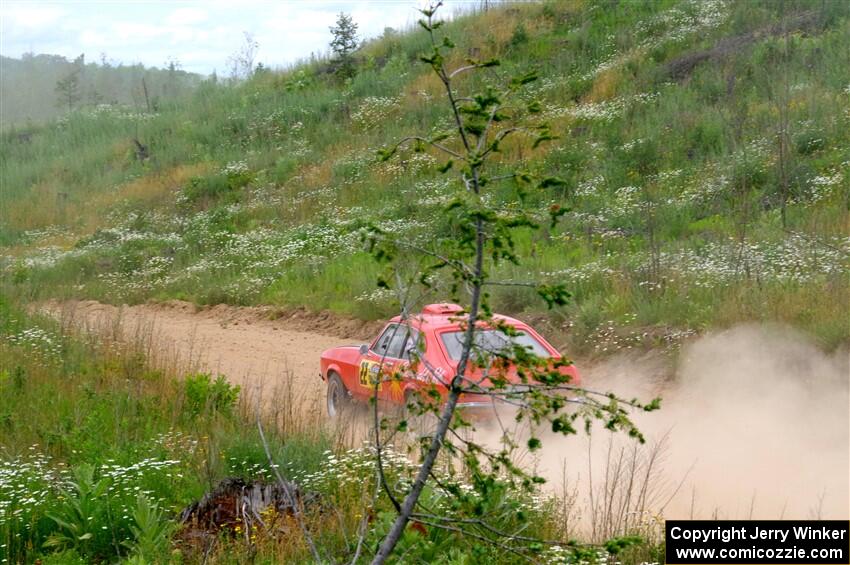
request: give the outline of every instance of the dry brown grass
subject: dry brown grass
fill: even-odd
[[[130,204],[135,207],[146,207],[161,204],[176,191],[180,189],[190,178],[207,174],[212,170],[212,163],[195,163],[195,164],[181,165],[163,171],[138,178],[119,186],[114,190],[97,194],[84,206],[80,204],[80,213],[84,213],[82,208],[89,211],[86,223],[87,229],[93,229],[102,223],[102,213],[117,206]]]
[[[404,104],[407,108],[421,104],[421,97],[420,92],[426,92],[430,97],[439,99],[444,96],[445,90],[444,86],[438,77],[432,72],[427,72],[420,75],[413,80],[407,88],[405,92]],[[453,65],[449,68],[454,68],[458,63],[462,63],[462,59],[455,57],[452,61]]]
[[[622,74],[619,68],[615,67],[608,70],[604,71],[597,76],[586,98],[592,102],[598,102],[613,98],[616,94],[617,89],[622,79]]]
[[[28,194],[24,197],[17,199],[14,205],[2,214],[2,218],[12,229],[21,230],[31,230],[40,228],[45,226],[58,224],[66,218],[73,218],[73,214],[69,213],[68,194],[62,192],[59,178],[49,174],[49,179],[32,186]]]
[[[49,175],[49,179],[33,186],[27,195],[16,200],[13,210],[4,218],[10,227],[17,230],[31,230],[53,225],[70,225],[85,234],[103,225],[103,219],[106,213],[117,206],[131,204],[138,207],[146,207],[161,204],[176,190],[194,176],[204,175],[210,171],[211,165],[207,163],[182,165],[138,178],[112,189],[92,194],[72,194],[66,191],[61,172]]]

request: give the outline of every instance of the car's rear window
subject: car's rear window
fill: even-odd
[[[552,356],[549,352],[538,340],[528,333],[521,333],[516,336],[508,336],[497,330],[479,330],[474,334],[477,351],[497,353],[503,351],[509,353],[510,343],[523,346],[531,353],[539,357],[547,358]],[[441,338],[449,357],[453,360],[459,360],[462,352],[464,336],[464,331],[449,331],[441,334]]]

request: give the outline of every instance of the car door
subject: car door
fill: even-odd
[[[368,353],[361,359],[358,375],[359,384],[365,394],[370,396],[374,394],[376,384],[378,388],[378,399],[401,404],[404,400],[404,386],[402,377],[409,362],[410,352],[415,346],[418,333],[408,325],[401,323],[390,323],[370,347]]]

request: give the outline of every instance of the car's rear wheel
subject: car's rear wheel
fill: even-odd
[[[327,403],[327,407],[328,413],[331,418],[337,417],[351,408],[352,400],[349,393],[338,374],[331,372],[328,376]]]

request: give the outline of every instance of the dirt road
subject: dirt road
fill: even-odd
[[[63,303],[50,303],[44,308],[52,314],[87,330],[127,340],[137,340],[147,343],[161,361],[224,375],[232,382],[244,386],[260,385],[265,389],[272,389],[290,374],[301,398],[324,397],[324,385],[319,377],[319,358],[322,351],[336,345],[366,342],[377,330],[377,324],[323,314],[312,314],[302,311],[281,312],[270,308],[243,308],[224,306],[200,309],[189,303],[179,301],[118,307],[93,301],[76,301]]]

